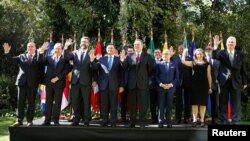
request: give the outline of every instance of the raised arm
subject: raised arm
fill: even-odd
[[[188,50],[186,47],[183,52],[182,59],[182,63],[187,66],[189,67],[193,67],[193,65],[192,61],[186,61],[186,57],[188,52]]]
[[[5,56],[8,61],[14,61],[18,63],[20,62],[19,56],[14,56],[12,52],[11,51],[11,45],[10,47],[9,43],[5,42],[2,46],[3,47]]]

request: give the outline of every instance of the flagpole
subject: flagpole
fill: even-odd
[[[192,41],[194,41],[195,35],[194,31],[192,31]]]
[[[49,35],[51,36],[49,36],[50,42],[52,42],[53,34],[53,32],[51,30]]]
[[[137,30],[135,33],[135,39],[139,39],[139,36]]]
[[[114,38],[113,27],[111,30],[111,44],[113,44],[114,40]]]
[[[165,30],[164,37],[164,41],[163,50],[169,49],[168,48],[168,36],[166,31]]]
[[[100,42],[100,28],[98,28],[98,42]]]
[[[212,43],[212,35],[210,30],[209,39],[209,43],[210,41],[211,46],[213,46]]]
[[[62,47],[64,46],[64,37],[62,33],[61,39]]]
[[[223,38],[222,31],[220,31],[220,35],[221,45],[221,50],[224,50]]]
[[[77,37],[76,32],[75,30],[73,37],[73,40],[74,44],[73,45],[73,49],[76,50],[76,41]]]
[[[125,49],[126,43],[126,34],[124,32],[122,38],[122,42],[123,44],[122,49]]]

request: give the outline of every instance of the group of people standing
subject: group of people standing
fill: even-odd
[[[63,90],[65,83],[65,78],[68,72],[72,71],[71,89],[73,116],[72,126],[77,126],[82,119],[85,126],[89,126],[91,115],[90,92],[92,87],[99,86],[100,96],[100,105],[101,121],[100,126],[105,127],[110,123],[111,127],[116,127],[117,122],[118,100],[118,93],[122,93],[122,111],[121,116],[125,120],[127,111],[129,114],[129,124],[125,126],[129,128],[134,128],[138,120],[141,128],[146,127],[146,120],[148,105],[148,98],[150,98],[150,107],[152,122],[158,124],[159,128],[163,128],[165,123],[170,129],[172,126],[172,113],[174,96],[176,93],[176,120],[179,124],[182,119],[182,112],[184,106],[184,123],[188,123],[191,118],[191,112],[192,110],[193,127],[197,126],[198,112],[200,115],[201,126],[205,126],[205,115],[208,95],[212,95],[212,122],[215,123],[216,117],[220,119],[223,124],[227,124],[227,104],[228,96],[230,93],[232,106],[232,124],[239,124],[241,116],[240,106],[241,108],[241,89],[247,88],[246,71],[243,54],[239,51],[235,50],[236,44],[236,38],[231,36],[227,40],[227,49],[219,51],[217,48],[221,41],[216,34],[214,41],[214,47],[206,48],[206,53],[201,48],[194,50],[194,57],[190,58],[187,51],[189,50],[180,45],[178,49],[179,54],[174,55],[173,51],[156,49],[155,51],[154,58],[149,54],[143,51],[143,40],[137,39],[133,42],[135,47],[121,50],[120,54],[116,54],[114,45],[109,43],[106,47],[106,55],[101,57],[96,55],[94,50],[89,49],[90,40],[86,35],[81,38],[79,49],[72,52],[67,49],[73,43],[72,40],[66,40],[64,47],[59,43],[54,44],[53,54],[45,57],[44,53],[48,47],[48,42],[44,43],[38,50],[34,42],[27,43],[27,52],[16,56],[11,51],[11,46],[7,43],[3,44],[4,52],[7,59],[17,62],[19,66],[19,72],[16,83],[18,90],[17,120],[14,126],[22,126],[25,113],[26,99],[28,103],[27,114],[27,126],[32,126],[35,107],[35,97],[37,92],[38,84],[43,83],[46,85],[46,100],[45,119],[42,125],[47,126],[53,121],[55,125],[59,125],[60,108]],[[46,65],[46,72],[43,71]],[[217,92],[220,88],[220,94]],[[139,115],[137,120],[137,111]],[[219,113],[218,117],[215,113]]]

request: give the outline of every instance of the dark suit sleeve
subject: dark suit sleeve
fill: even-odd
[[[242,83],[243,85],[247,85],[247,73],[245,63],[244,55],[242,53],[242,59],[243,59],[241,67]]]
[[[40,54],[41,53],[38,53],[38,57],[37,58],[38,62],[43,63],[41,64],[46,65],[47,63],[47,57],[45,57],[44,53]]]
[[[71,70],[71,65],[70,67],[69,61],[66,61],[65,63],[65,67],[63,71],[56,76],[60,79],[61,79],[67,75]]]
[[[64,50],[64,58],[67,60],[72,60],[73,58],[73,57],[72,53],[68,50]]]
[[[219,55],[220,57],[220,52],[217,48],[217,50],[213,50],[212,54],[212,58],[215,59],[219,60],[220,59]]]
[[[128,58],[129,60],[128,55],[124,61],[120,61],[121,65],[124,70],[128,67]]]
[[[161,85],[159,84],[163,82],[160,81],[159,74],[160,72],[159,71],[160,67],[159,69],[160,65],[158,64],[156,64],[155,69],[155,79],[157,83],[157,86]]]
[[[153,71],[155,64],[155,62],[151,56],[152,55],[148,55],[148,67],[147,65],[148,69],[147,67],[149,75],[151,75]]]
[[[6,59],[11,62],[13,61],[17,63],[20,63],[20,56],[14,56],[13,52],[8,52],[10,53],[6,53],[5,56]]]
[[[173,82],[173,85],[176,86],[179,84],[179,70],[176,64],[175,67],[175,78]]]
[[[90,62],[90,66],[91,70],[96,71],[99,69],[100,65],[98,61],[96,60],[92,61],[94,62]]]

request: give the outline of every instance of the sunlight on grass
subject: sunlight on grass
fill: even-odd
[[[0,141],[9,141],[9,138],[8,127],[14,123],[15,121],[15,117],[0,117]]]
[[[9,136],[7,134],[6,136],[2,136],[0,137],[0,141],[9,141]]]

